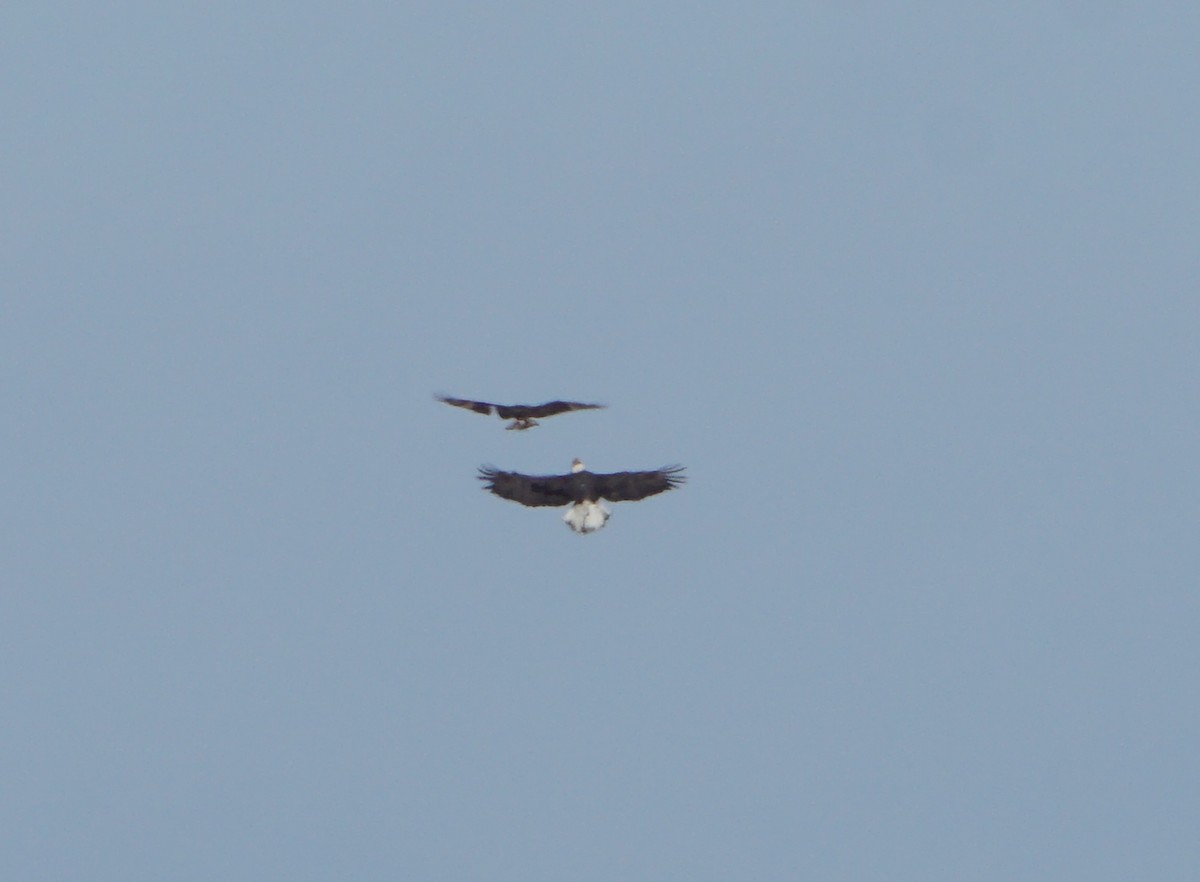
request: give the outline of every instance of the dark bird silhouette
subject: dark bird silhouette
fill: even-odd
[[[478,477],[485,482],[485,489],[500,497],[533,507],[571,505],[562,519],[577,533],[590,533],[603,527],[612,513],[600,501],[620,502],[640,500],[677,487],[686,481],[682,466],[669,466],[657,470],[600,474],[589,472],[577,457],[568,475],[533,476],[498,470],[489,466],[482,467]]]
[[[484,415],[495,413],[502,419],[510,419],[515,420],[505,428],[511,430],[525,430],[539,424],[535,418],[543,418],[571,411],[603,408],[607,405],[557,400],[535,405],[503,405],[486,402],[453,398],[441,396],[436,396],[439,401]]]

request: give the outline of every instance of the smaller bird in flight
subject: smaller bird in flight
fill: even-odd
[[[507,426],[506,430],[526,430],[539,424],[535,418],[543,418],[571,411],[603,408],[607,405],[557,400],[535,405],[503,405],[486,402],[440,396],[435,396],[439,401],[484,415],[495,413],[502,419],[510,419],[514,421]]]

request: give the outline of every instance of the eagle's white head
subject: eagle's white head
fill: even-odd
[[[571,471],[573,473],[577,473],[585,470],[585,464],[577,457],[572,460]]]

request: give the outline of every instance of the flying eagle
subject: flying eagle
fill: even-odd
[[[599,500],[615,502],[640,500],[674,488],[685,482],[682,466],[671,466],[651,471],[623,472],[608,474],[597,474],[586,470],[583,463],[577,458],[572,461],[571,473],[565,475],[533,476],[497,470],[489,466],[480,468],[479,479],[486,482],[485,489],[500,497],[531,507],[572,505],[563,516],[564,522],[576,533],[590,533],[603,527],[610,516],[610,511]]]
[[[607,405],[556,400],[536,405],[502,405],[485,402],[436,396],[438,400],[451,405],[467,409],[480,414],[489,415],[495,412],[502,419],[514,419],[512,423],[505,427],[509,430],[525,430],[537,425],[536,417],[547,417],[571,411],[603,408]]]

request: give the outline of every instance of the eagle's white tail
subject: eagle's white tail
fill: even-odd
[[[602,503],[591,501],[584,501],[571,506],[563,516],[564,522],[575,532],[584,534],[596,531],[603,527],[612,513]]]

